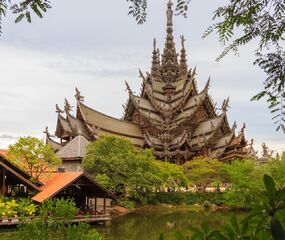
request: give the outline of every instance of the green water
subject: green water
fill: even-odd
[[[202,221],[208,220],[213,227],[221,225],[229,221],[230,217],[234,214],[240,219],[246,216],[248,213],[240,212],[216,211],[202,209],[184,208],[179,207],[179,208],[170,209],[164,208],[143,210],[136,212],[130,213],[126,215],[114,218],[112,221],[103,225],[91,225],[95,228],[104,236],[104,240],[158,240],[161,233],[164,233],[166,240],[174,240],[174,233],[177,231],[187,234],[188,233],[187,226],[199,226]],[[0,240],[5,239],[9,240],[13,239],[13,232],[15,228],[2,229],[0,231]]]
[[[246,213],[229,212],[205,210],[175,209],[169,210],[162,209],[156,210],[141,211],[114,218],[110,224],[105,226],[94,226],[98,231],[103,234],[105,240],[158,240],[161,233],[163,232],[167,240],[171,240],[174,239],[174,234],[177,230],[186,234],[189,233],[187,229],[188,225],[195,226],[199,226],[202,221],[206,220],[210,221],[211,225],[215,227],[228,222],[231,215],[235,214],[239,218],[246,216]]]

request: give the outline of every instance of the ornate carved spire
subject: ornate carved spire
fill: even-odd
[[[172,29],[173,24],[172,20],[173,16],[172,3],[170,0],[167,5],[167,34],[165,44],[165,46],[162,57],[162,80],[165,82],[172,82],[176,81],[178,77],[179,67],[177,57],[177,55],[174,42],[173,31],[173,27]]]
[[[187,59],[186,51],[184,43],[185,43],[185,39],[183,35],[179,38],[181,38],[181,45],[182,45],[180,57],[180,73],[182,76],[187,74],[188,70]]]
[[[58,106],[58,104],[56,104],[56,113],[60,114],[63,113],[65,112],[59,108],[61,107]]]
[[[65,101],[64,105],[65,103],[64,110],[66,113],[67,114],[71,113],[69,112],[72,111],[73,106],[71,106],[66,98],[65,97]]]
[[[81,94],[77,87],[75,89],[76,93],[75,96],[76,100],[80,102],[84,102],[84,98]]]
[[[159,51],[156,47],[156,40],[155,38],[153,44],[152,61],[151,74],[153,77],[154,78],[159,78],[160,76],[160,66]]]

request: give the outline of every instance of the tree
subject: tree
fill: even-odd
[[[228,179],[230,186],[226,189],[225,196],[224,196],[227,202],[227,204],[238,207],[249,207],[260,202],[262,198],[260,198],[262,191],[262,176],[266,170],[265,166],[258,166],[251,160],[239,161],[241,160],[235,160],[231,164],[225,165],[225,169],[227,173]]]
[[[8,155],[9,159],[12,161],[36,180],[44,173],[51,170],[55,167],[61,164],[61,159],[58,157],[56,155],[52,148],[47,144],[45,144],[40,140],[34,137],[22,137],[14,144],[9,146]]]
[[[17,23],[21,21],[21,20],[25,18],[30,24],[31,22],[31,12],[34,12],[38,17],[42,18],[43,16],[43,12],[46,12],[48,8],[51,8],[50,1],[48,0],[25,0],[18,3],[11,4],[11,0],[0,0],[0,37],[3,29],[1,28],[3,17],[5,17],[8,9],[10,9],[13,13],[17,15],[15,22]]]
[[[147,196],[156,189],[160,188],[162,182],[159,176],[159,169],[155,162],[156,161],[151,150],[147,149],[143,150],[134,148],[131,142],[124,139],[111,136],[103,136],[98,140],[90,143],[87,148],[86,156],[83,160],[83,165],[84,169],[93,174],[97,181],[120,196],[125,197],[140,203],[146,201]]]
[[[164,187],[175,189],[182,187],[186,187],[188,184],[188,180],[184,173],[183,168],[183,167],[176,164],[160,161],[156,161],[155,164],[156,165],[157,165],[160,171],[159,170],[158,175],[162,181]]]
[[[224,178],[223,163],[219,162],[217,159],[213,159],[205,157],[198,157],[196,158],[195,158],[191,161],[186,162],[183,166],[185,170],[185,174],[188,178],[190,182],[191,182],[198,187],[198,190],[205,191],[206,187],[215,182],[219,181],[223,181]]]

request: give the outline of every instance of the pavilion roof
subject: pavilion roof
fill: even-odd
[[[0,155],[7,156],[7,154],[8,150],[6,149],[0,149]]]
[[[41,185],[42,183],[38,181],[35,183],[34,184],[31,180],[30,182],[31,176],[11,162],[4,156],[1,153],[0,155],[0,166],[7,170],[8,172],[18,179],[22,183],[30,189],[33,190],[39,191],[41,189],[36,185]]]
[[[93,184],[102,191],[106,193],[107,196],[112,198],[115,199],[116,197],[110,192],[101,186],[82,172],[60,172],[56,173],[53,173],[49,179],[47,180],[46,184],[40,187],[41,192],[40,192],[31,199],[35,201],[41,203],[46,200],[54,196],[70,185],[78,180],[79,178],[84,177],[88,179]]]

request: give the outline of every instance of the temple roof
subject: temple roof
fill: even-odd
[[[134,144],[138,146],[142,146],[144,144],[144,140],[143,135],[140,129],[136,124],[126,121],[114,118],[99,112],[93,109],[88,107],[80,102],[78,104],[79,110],[85,123],[88,124],[91,131],[99,136],[108,134],[123,137],[129,140]]]
[[[65,111],[67,115],[66,119],[61,116],[62,111],[57,107],[58,118],[57,136],[67,141],[71,141],[75,136],[82,135],[88,140],[96,140],[103,135],[112,135],[130,140],[137,147],[152,147],[156,156],[167,161],[174,161],[181,157],[186,161],[199,154],[206,154],[218,158],[226,156],[227,152],[239,149],[241,156],[247,143],[243,133],[235,135],[235,129],[230,128],[227,117],[227,113],[229,106],[229,97],[223,101],[221,108],[217,108],[208,92],[210,85],[210,77],[202,91],[198,90],[196,79],[196,68],[188,67],[185,44],[185,38],[181,35],[181,47],[180,54],[176,50],[173,33],[173,17],[172,2],[167,3],[167,20],[165,44],[161,55],[154,38],[153,45],[151,71],[143,73],[139,69],[139,74],[142,81],[140,94],[134,94],[126,81],[126,85],[129,95],[128,101],[124,108],[124,120],[114,118],[99,112],[83,104],[84,98],[76,87],[77,110],[76,119],[69,114],[73,107],[65,99]]]
[[[82,159],[86,154],[86,148],[89,143],[89,141],[83,136],[79,135],[73,139],[63,147],[56,153],[58,157],[59,157],[64,160],[71,160]]]

